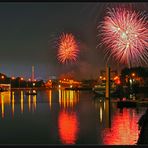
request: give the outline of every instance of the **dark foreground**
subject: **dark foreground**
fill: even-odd
[[[145,114],[142,115],[138,123],[139,124],[140,132],[137,144],[148,144],[148,107],[145,113]]]

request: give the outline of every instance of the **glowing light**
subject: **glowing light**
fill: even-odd
[[[10,92],[3,92],[1,93],[0,94],[0,100],[1,106],[1,110],[2,116],[1,114],[2,118],[4,118],[5,110],[5,104],[9,104],[9,106],[11,101],[10,98]]]
[[[2,79],[4,79],[4,76],[1,76]]]
[[[12,92],[12,116],[14,116],[14,102],[15,104],[14,96],[14,92]]]
[[[4,101],[4,96],[2,94],[1,101],[1,106],[2,118],[4,118],[4,113],[5,109],[3,108],[5,108],[4,104],[5,106]]]
[[[28,108],[30,112],[31,106],[31,96],[29,94],[28,99]],[[29,92],[30,94],[30,91]]]
[[[36,96],[37,95],[33,96],[33,111],[37,110],[36,109]]]
[[[64,33],[60,36],[58,46],[58,59],[61,63],[65,63],[69,61],[76,61],[78,54],[79,50],[78,45],[76,41],[74,36],[70,33],[71,34],[66,33],[65,35]]]
[[[102,106],[100,106],[100,122],[102,122],[103,115],[102,110]]]
[[[135,73],[132,73],[133,78],[135,75]]]
[[[78,103],[79,99],[79,92],[76,92],[71,90],[67,91],[63,90],[59,90],[59,103],[60,107],[66,110],[68,108],[69,108],[73,109],[76,104]]]
[[[60,112],[58,119],[59,132],[60,138],[63,144],[75,144],[76,140],[77,140],[78,132],[79,128],[78,130],[78,120],[76,114],[77,113],[72,112],[74,113],[70,113],[70,114],[63,111],[64,112]]]
[[[52,100],[52,92],[53,91],[49,90],[49,106],[51,110]]]
[[[11,77],[12,80],[16,79],[14,78],[16,77]]]
[[[20,99],[21,103],[21,113],[23,113],[24,107],[23,101],[24,101],[23,91],[21,91],[21,101]]]
[[[142,13],[124,9],[122,8],[118,8],[116,9],[109,9],[107,15],[101,25],[101,29],[102,44],[106,45],[108,47],[105,49],[105,53],[109,60],[110,57],[114,57],[119,62],[128,64],[129,67],[132,66],[142,65],[142,63],[148,63],[148,25],[147,16]]]
[[[134,110],[132,110],[124,108],[122,114],[117,114],[114,116],[113,117],[112,122],[112,126],[111,130],[106,128],[102,133],[103,138],[103,143],[107,145],[109,144],[114,145],[131,145],[135,144],[138,138],[138,127],[136,119],[136,117],[131,117],[134,116],[135,116]]]

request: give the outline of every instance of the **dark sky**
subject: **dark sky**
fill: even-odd
[[[68,3],[63,2],[49,3],[30,3],[24,2],[18,3],[14,2],[10,3],[9,2],[5,3],[0,3],[0,72],[5,74],[9,76],[22,76],[28,79],[31,75],[31,66],[34,65],[35,67],[35,78],[41,78],[45,80],[53,75],[58,76],[63,73],[69,73],[74,74],[76,78],[83,79],[96,78],[100,70],[104,68],[105,62],[102,51],[96,48],[98,42],[96,38],[97,34],[97,26],[102,19],[105,13],[106,8],[111,6],[120,5],[113,3],[76,3],[72,2]],[[57,54],[57,50],[55,42],[58,37],[62,32],[70,32],[74,34],[78,41],[80,46],[80,52],[77,63],[63,65],[58,62],[56,54]],[[148,4],[141,3],[135,4],[134,2],[133,7],[139,5],[142,10],[147,8]],[[116,65],[111,68],[116,69]]]

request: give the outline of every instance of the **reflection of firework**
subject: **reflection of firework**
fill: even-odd
[[[64,63],[68,61],[76,61],[79,50],[78,46],[76,42],[75,38],[71,33],[69,34],[66,33],[66,34],[63,33],[60,37],[58,45],[59,50],[58,48],[58,60],[62,63]]]
[[[147,63],[148,61],[148,28],[147,17],[141,13],[136,13],[135,11],[133,12],[129,10],[118,8],[120,9],[111,9],[108,11],[108,15],[104,18],[104,20],[101,25],[102,30],[101,35],[103,44],[104,44],[108,47],[106,50],[106,54],[110,56],[108,57],[113,56],[118,60],[123,63],[127,63],[129,66],[132,65],[137,65],[142,63],[140,62],[144,62]]]
[[[63,112],[64,111],[60,112],[58,119],[58,126],[60,138],[63,144],[75,144],[75,142],[76,142],[79,130],[79,124],[76,113],[74,112],[71,113]]]

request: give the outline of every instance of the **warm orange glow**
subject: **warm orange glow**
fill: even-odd
[[[2,74],[1,78],[4,79],[4,76]]]
[[[12,80],[16,79],[14,78],[16,77],[11,77]]]
[[[102,123],[103,114],[103,110],[101,105],[100,107],[100,122]]]
[[[120,78],[117,76],[115,76],[114,79],[115,84],[121,84]]]
[[[24,104],[23,100],[24,102],[23,98],[24,100],[23,91],[21,91],[21,101],[20,99],[21,103],[21,112],[22,114],[24,109],[24,105],[23,102]]]
[[[79,127],[78,129],[78,120],[76,114],[77,113],[72,112],[74,113],[67,113],[63,111],[59,113],[58,121],[59,131],[60,138],[62,143],[65,144],[75,144],[75,143],[77,139]]]
[[[10,105],[11,101],[10,94],[10,92],[3,92],[1,93],[0,94],[0,98],[1,108],[2,118],[4,118],[5,107],[5,103],[6,104]]]
[[[21,80],[23,80],[25,79],[21,77]]]
[[[115,80],[119,79],[119,77],[117,76],[115,76],[114,79]]]
[[[59,90],[59,103],[62,108],[66,109],[68,107],[72,108],[78,103],[79,99],[79,95],[77,94],[80,92],[76,92],[71,90],[66,91],[68,90]]]
[[[123,111],[123,113],[121,114],[118,113],[113,116],[111,127],[111,131],[110,129],[104,129],[103,133],[102,134],[104,138],[103,137],[103,142],[104,144],[119,145],[123,144],[124,145],[131,145],[135,144],[138,138],[138,127],[136,119],[134,116],[135,116],[135,114],[134,110],[129,110],[131,109],[124,108]]]
[[[28,81],[32,81],[31,80],[29,77]]]
[[[116,84],[121,84],[121,82],[119,78],[116,82]]]
[[[100,79],[102,79],[102,76],[100,76]]]
[[[59,89],[59,104],[61,107],[61,95],[62,97],[61,89]]]
[[[14,117],[14,102],[15,104],[14,95],[14,91],[12,94],[12,114]]]
[[[33,96],[33,106],[35,112],[36,109],[36,96],[37,95]]]
[[[31,96],[29,94],[28,99],[28,106],[30,112],[31,106]],[[29,92],[30,94],[30,91]]]
[[[4,96],[2,96],[1,99],[1,106],[2,118],[4,118],[4,106],[5,108],[4,103]]]
[[[103,80],[106,80],[105,76],[104,78],[103,76]]]
[[[49,90],[49,106],[51,110],[52,102],[52,92],[53,91]]]
[[[136,76],[135,75],[135,73],[132,73],[132,77]]]

